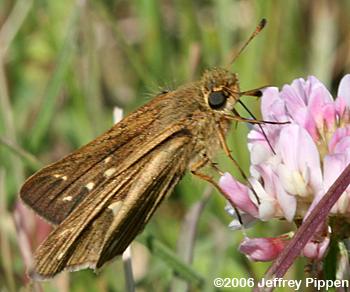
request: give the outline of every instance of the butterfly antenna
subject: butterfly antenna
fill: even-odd
[[[260,129],[269,147],[274,155],[276,155],[276,153],[269,140],[261,124],[258,124],[258,126]],[[238,100],[238,104],[239,102],[243,108],[250,114],[252,118],[256,120],[256,118],[255,116],[249,109],[242,101]]]
[[[264,17],[259,23],[254,32],[253,32],[249,38],[244,44],[238,52],[233,58],[229,64],[230,65],[232,65],[235,61],[240,55],[248,45],[263,29],[266,26],[267,22],[267,21]]]

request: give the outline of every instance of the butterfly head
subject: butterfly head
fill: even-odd
[[[239,83],[237,74],[231,72],[225,69],[215,68],[216,69],[209,70],[205,72],[202,78],[202,90],[205,102],[210,109],[215,111],[220,112],[227,114],[231,112],[240,96]]]

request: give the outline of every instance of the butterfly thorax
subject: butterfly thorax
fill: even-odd
[[[232,110],[239,97],[239,85],[237,75],[224,69],[217,68],[205,72],[199,81],[185,85],[172,92],[162,97],[166,102],[165,108],[171,112],[172,123],[177,124],[180,120],[183,124],[185,129],[189,132],[192,137],[191,142],[193,144],[189,168],[194,164],[206,157],[212,161],[220,145],[218,133],[220,131],[226,134],[231,124],[229,120],[225,118],[225,115],[232,114]]]

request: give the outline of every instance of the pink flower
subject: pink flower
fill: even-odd
[[[254,217],[258,217],[258,210],[257,206],[253,202],[250,197],[250,191],[248,187],[235,180],[229,173],[225,173],[220,179],[219,184],[223,191],[228,195],[228,199],[231,203],[244,212]]]
[[[253,238],[251,239],[246,237],[241,243],[239,247],[240,252],[246,254],[249,259],[253,261],[271,261],[275,259],[284,248],[289,238],[288,236],[281,236],[274,238]]]
[[[293,81],[291,85],[284,85],[281,91],[274,87],[264,88],[261,105],[262,115],[264,120],[268,121],[291,122],[286,125],[275,125],[267,124],[263,125],[269,144],[258,126],[254,126],[248,135],[248,146],[251,161],[249,185],[244,185],[232,179],[228,179],[228,174],[224,174],[220,180],[219,185],[236,208],[258,219],[265,221],[274,218],[285,219],[289,221],[305,218],[310,211],[324,195],[336,179],[350,162],[350,75],[345,75],[340,83],[337,96],[335,101],[325,86],[316,78],[312,76],[305,80],[300,78]],[[350,224],[350,200],[350,188],[348,188],[331,210],[330,216],[342,218],[344,224]],[[321,241],[312,241],[305,247],[304,255],[310,258],[319,259],[324,255],[329,243],[329,236],[325,235]],[[260,200],[252,197],[252,187]]]
[[[324,257],[330,242],[330,238],[328,237],[324,237],[322,241],[309,241],[306,245],[303,250],[303,255],[308,258],[311,259],[316,260],[320,260]]]

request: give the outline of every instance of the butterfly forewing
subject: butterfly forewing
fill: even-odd
[[[57,162],[44,168],[28,179],[22,187],[20,193],[22,200],[44,218],[54,224],[59,224],[71,213],[92,190],[97,188],[111,176],[121,171],[122,166],[126,167],[131,164],[136,162],[145,152],[150,151],[156,145],[153,141],[156,136],[159,135],[159,126],[164,133],[167,125],[158,125],[154,117],[162,118],[158,115],[165,114],[164,109],[166,106],[166,98],[159,96],[153,100],[153,101],[127,117],[108,131],[93,141]],[[174,128],[174,133],[178,130]]]

